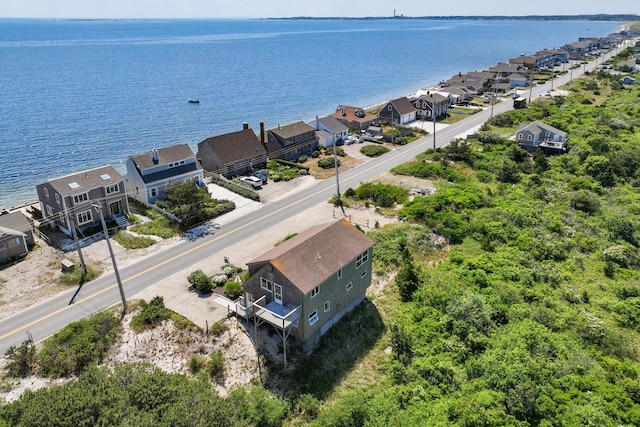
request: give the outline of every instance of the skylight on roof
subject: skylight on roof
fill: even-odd
[[[111,178],[112,177],[108,174],[103,174],[99,176],[102,178],[100,179],[107,181],[105,180],[110,180]]]
[[[76,189],[80,187],[80,185],[76,182],[72,182],[67,185],[72,189]]]

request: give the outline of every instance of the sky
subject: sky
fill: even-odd
[[[413,16],[433,16],[506,15],[510,16],[535,15],[614,14],[640,14],[640,3],[636,0],[552,0],[516,1],[456,0],[452,1],[432,0],[0,0],[0,18],[166,18],[170,19],[195,18],[256,18],[310,16],[317,17],[368,17],[393,16],[395,10],[396,15]]]

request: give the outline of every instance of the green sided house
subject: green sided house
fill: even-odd
[[[282,336],[285,347],[285,364],[286,360],[286,338],[292,335],[305,351],[310,351],[324,334],[347,313],[364,300],[366,290],[371,283],[372,252],[373,241],[345,219],[314,226],[277,246],[247,263],[250,276],[243,285],[244,292],[243,307],[238,307],[238,311],[258,323],[266,322],[274,326]]]

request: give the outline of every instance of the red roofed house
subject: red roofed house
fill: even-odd
[[[373,242],[345,219],[314,226],[277,246],[247,263],[250,277],[243,284],[246,315],[255,317],[255,321],[269,323],[277,328],[284,340],[290,334],[300,342],[304,351],[309,351],[317,344],[321,336],[345,315],[364,300],[366,290],[371,283],[372,253]]]

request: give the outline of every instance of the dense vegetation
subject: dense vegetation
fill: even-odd
[[[346,393],[329,410],[320,412],[318,425],[348,425],[337,421],[341,415],[373,425],[640,425],[640,368],[638,348],[640,334],[640,288],[639,225],[640,108],[637,103],[640,89],[618,85],[620,76],[602,73],[588,76],[572,85],[569,96],[534,102],[527,108],[496,117],[483,129],[484,134],[467,149],[463,144],[437,152],[430,150],[411,163],[397,167],[395,172],[437,179],[439,189],[434,196],[416,197],[399,212],[413,223],[375,232],[374,258],[396,272],[397,300],[379,301],[381,307],[390,313],[388,337],[393,359],[379,364],[387,381]],[[571,134],[569,153],[559,156],[529,155],[505,136],[513,135],[520,123],[539,119]],[[419,230],[425,227],[447,237],[452,244],[449,254],[424,254],[425,233],[405,233],[410,226]]]
[[[156,202],[157,206],[171,213],[181,220],[181,227],[185,229],[222,215],[235,209],[235,203],[228,200],[219,200],[212,198],[205,187],[196,187],[193,182],[187,182],[185,183],[169,183],[164,190],[164,199]]]
[[[167,374],[144,365],[120,365],[113,373],[91,366],[84,369],[75,383],[23,395],[17,402],[0,407],[0,425],[47,425],[414,426],[631,426],[640,425],[640,236],[637,229],[640,222],[640,88],[621,86],[618,76],[600,72],[573,82],[568,96],[535,101],[526,108],[492,118],[474,142],[456,141],[447,149],[426,151],[414,161],[393,169],[396,173],[429,178],[439,188],[434,196],[416,196],[410,201],[394,187],[383,187],[404,204],[398,215],[408,220],[373,231],[375,270],[380,275],[393,274],[393,285],[372,294],[373,303],[365,302],[330,331],[310,357],[300,360],[291,372],[281,373],[275,364],[267,366],[272,375],[280,374],[279,390],[288,394],[281,398],[259,386],[234,391],[224,399],[216,394],[209,380],[223,374],[217,354],[208,361],[193,359],[194,378]],[[509,139],[520,123],[539,119],[570,134],[570,152],[550,158],[539,153],[530,155]],[[352,192],[367,200],[378,201],[380,187],[368,184]],[[33,357],[27,347],[14,350],[16,357]],[[450,244],[445,248],[435,235],[445,236]]]

